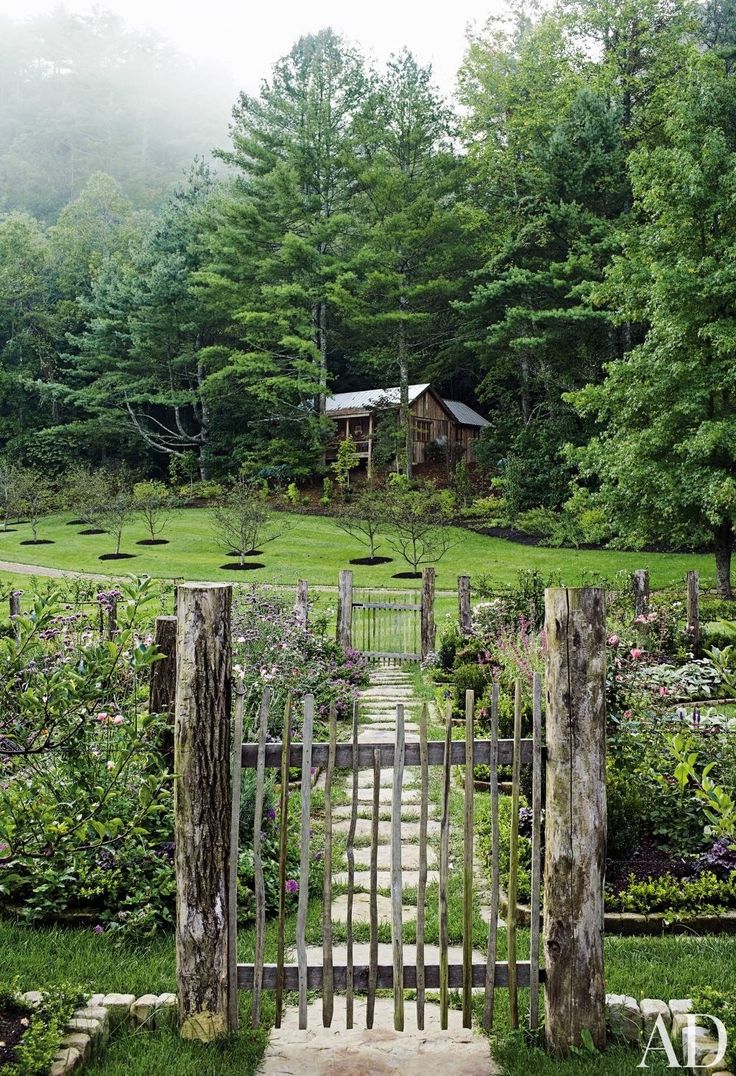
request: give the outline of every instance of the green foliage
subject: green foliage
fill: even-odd
[[[453,674],[453,681],[455,692],[455,708],[464,714],[465,706],[465,694],[466,690],[474,691],[476,700],[481,699],[488,684],[488,668],[483,665],[466,663],[455,667]]]
[[[696,878],[681,878],[666,874],[646,881],[631,879],[625,890],[614,896],[607,893],[606,906],[609,910],[647,914],[659,913],[674,919],[696,915],[715,915],[736,907],[736,871],[728,881],[722,881],[710,872],[704,872]]]
[[[731,992],[726,992],[717,988],[705,987],[693,992],[693,1012],[711,1015],[720,1019],[726,1030],[728,1049],[722,1061],[723,1066],[733,1067],[736,1062],[736,995]]]
[[[337,453],[337,457],[332,467],[336,483],[342,496],[345,496],[350,487],[350,472],[357,467],[360,462],[355,443],[351,437],[347,437],[340,442]]]
[[[78,988],[66,984],[53,986],[43,991],[40,1004],[34,1008],[26,1005],[15,986],[6,986],[0,982],[0,1007],[7,1004],[16,1010],[27,1014],[29,1025],[14,1053],[14,1060],[4,1066],[4,1071],[10,1076],[38,1076],[49,1071],[67,1022],[75,1009],[84,1001],[82,993]]]
[[[478,852],[486,870],[490,872],[492,849],[492,835],[490,801],[490,796],[482,796],[476,800],[475,813],[475,829]],[[499,865],[502,888],[506,889],[508,884],[511,825],[511,797],[501,795],[499,799]],[[520,902],[528,902],[531,894],[531,839],[519,835],[518,842],[518,897]],[[525,807],[526,803],[521,798],[519,807]]]

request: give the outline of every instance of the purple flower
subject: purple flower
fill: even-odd
[[[270,820],[274,820],[276,816],[276,811],[274,807],[269,807],[266,812],[266,817]]]
[[[95,934],[99,935],[103,933],[104,932],[104,928],[101,924],[97,924],[94,928],[94,930]]]
[[[299,882],[294,879],[289,879],[286,881],[285,888],[286,892],[292,895],[298,893],[299,889]]]

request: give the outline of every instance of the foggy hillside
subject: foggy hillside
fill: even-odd
[[[156,35],[129,30],[120,18],[105,11],[82,17],[59,9],[22,23],[0,18],[0,213],[23,209],[48,222],[55,220],[61,208],[78,194],[91,174],[104,171],[117,179],[135,208],[153,207],[196,155],[207,155],[214,146],[224,144],[233,93],[216,72],[196,67]]]

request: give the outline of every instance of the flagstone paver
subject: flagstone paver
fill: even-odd
[[[456,1076],[494,1076],[488,1039],[462,1027],[462,1014],[451,1009],[449,1030],[440,1030],[438,1004],[426,1003],[425,1031],[417,1031],[415,1006],[407,1000],[405,1030],[397,1033],[393,1027],[393,1000],[377,997],[373,1030],[366,1030],[366,999],[355,997],[354,1029],[345,1029],[345,996],[336,996],[332,1027],[323,1028],[321,999],[308,1005],[308,1030],[299,1029],[297,1007],[286,1008],[280,1030],[274,1028],[259,1072],[266,1076],[430,1076],[435,1073]],[[399,667],[376,667],[372,672],[370,686],[361,693],[358,742],[394,743],[397,704],[404,704],[406,742],[418,742],[420,702],[414,695],[412,674]],[[419,806],[418,767],[406,767],[402,786],[401,835],[402,879],[404,890],[412,894],[401,909],[404,922],[414,922],[417,913],[415,895],[419,879]],[[370,856],[373,804],[373,770],[360,770],[358,784],[353,911],[354,924],[369,923]],[[377,901],[379,924],[391,922],[390,876],[393,790],[393,768],[382,768],[379,781]],[[428,811],[427,884],[438,883],[436,847],[440,829],[437,806],[430,801]],[[352,807],[343,802],[333,808],[335,834],[348,835]],[[332,922],[344,924],[347,918],[347,894],[338,892],[331,905]],[[333,862],[335,888],[348,886],[345,857]],[[369,963],[368,944],[354,943],[354,964]],[[321,944],[307,947],[308,963],[318,965],[324,960]],[[347,963],[347,946],[340,944],[333,946],[333,961],[337,966]],[[378,964],[392,964],[392,945],[380,943]],[[425,945],[425,963],[439,963],[439,946]],[[416,961],[416,945],[403,945],[406,965]],[[455,946],[448,953],[450,963],[462,963],[462,948]],[[349,797],[353,791],[349,774],[342,785]],[[473,959],[483,963],[485,954],[477,952]]]

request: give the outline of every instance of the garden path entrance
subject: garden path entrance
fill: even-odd
[[[427,1000],[424,1030],[417,1030],[415,1006],[406,1004],[404,1032],[394,1031],[394,1001],[388,997],[376,997],[373,1028],[366,1030],[366,998],[354,999],[354,1027],[346,1031],[344,993],[335,997],[335,1010],[331,1028],[322,1027],[322,999],[309,1003],[307,1030],[299,1030],[299,1011],[296,1005],[286,1007],[280,1028],[274,1028],[259,1072],[264,1076],[379,1076],[395,1073],[404,1076],[423,1076],[444,1072],[459,1076],[487,1076],[496,1071],[492,1064],[488,1038],[462,1027],[463,1013],[458,1009],[450,1009],[448,1030],[440,1030],[440,1006]],[[406,742],[419,740],[418,716],[422,704],[414,692],[412,672],[400,666],[374,665],[369,686],[361,694],[358,742],[394,741],[396,733],[396,705],[403,704],[406,715]],[[408,767],[402,788],[401,837],[404,885],[407,890],[403,911],[403,921],[416,920],[416,880],[411,877],[418,870],[417,771]],[[369,923],[369,848],[355,848],[355,890],[352,921],[356,925]],[[370,830],[373,809],[369,798],[373,774],[366,769],[361,772],[356,836]],[[431,801],[428,810],[428,881],[437,868],[436,845],[440,830],[439,807]],[[389,862],[391,821],[387,817],[379,823],[378,863]],[[334,833],[347,835],[350,824],[350,806],[334,806]],[[346,896],[333,898],[331,919],[335,927],[346,922]],[[382,770],[381,793],[390,798],[381,813],[390,814],[392,768]],[[378,896],[379,924],[391,923],[390,897]],[[369,945],[354,943],[353,956],[356,965],[369,965]],[[320,945],[307,947],[308,965],[322,967],[324,950]],[[393,957],[390,942],[378,946],[378,965],[390,965]],[[426,964],[439,964],[439,947],[425,944]],[[344,945],[334,945],[334,964],[344,964],[347,956]],[[462,963],[462,948],[449,949],[450,964]],[[406,961],[414,961],[416,946],[404,945]],[[475,957],[482,963],[486,954],[479,952]]]

